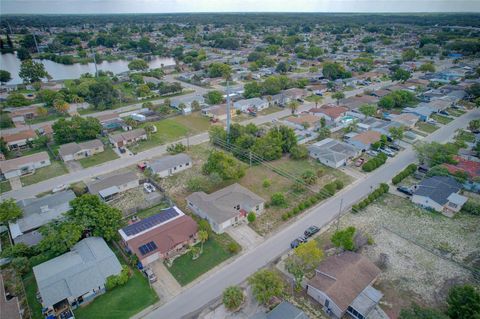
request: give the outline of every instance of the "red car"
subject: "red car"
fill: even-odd
[[[355,166],[358,167],[362,166],[365,161],[365,159],[361,158],[360,158],[355,162]]]

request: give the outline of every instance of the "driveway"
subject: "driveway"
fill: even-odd
[[[66,166],[69,172],[70,173],[79,171],[84,169],[83,168],[79,161],[71,160],[73,161],[69,161],[65,162],[65,166]]]
[[[22,184],[20,179],[19,177],[15,177],[10,179],[9,180],[11,187],[12,190],[16,190],[22,188]]]
[[[160,299],[160,303],[165,303],[172,299],[176,296],[181,292],[182,288],[175,279],[170,273],[164,264],[159,260],[157,260],[149,265],[149,266],[157,276],[157,281],[151,285],[156,292]]]
[[[252,249],[256,247],[264,241],[263,237],[259,235],[246,224],[244,224],[234,227],[230,227],[227,232],[233,239],[241,245],[244,250],[248,250]]]

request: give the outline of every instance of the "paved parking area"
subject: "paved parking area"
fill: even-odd
[[[157,260],[149,265],[149,266],[157,276],[157,281],[151,285],[156,292],[160,299],[160,303],[165,303],[172,299],[181,292],[182,289],[180,285],[171,274],[161,260]]]
[[[256,247],[262,242],[263,242],[264,238],[258,234],[253,230],[246,224],[244,224],[234,227],[230,227],[227,232],[233,239],[241,245],[244,250],[249,250]]]

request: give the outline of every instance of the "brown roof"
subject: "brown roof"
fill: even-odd
[[[351,138],[352,140],[356,140],[361,142],[366,145],[369,145],[380,140],[381,134],[381,133],[376,131],[370,130],[363,132]]]
[[[302,114],[297,117],[293,116],[291,116],[285,120],[287,120],[287,121],[298,124],[303,125],[303,123],[308,123],[311,125],[313,125],[319,122],[320,118],[320,117],[314,115],[308,114]]]
[[[26,130],[11,134],[2,134],[3,139],[4,137],[5,142],[9,143],[19,141],[21,140],[34,139],[36,138],[36,132],[35,134],[34,130],[28,129],[30,130]]]
[[[111,139],[115,142],[132,140],[140,137],[144,135],[146,135],[146,131],[142,128],[141,128],[133,130],[119,133],[111,135],[110,136]]]
[[[3,277],[0,273],[0,319],[21,319],[20,310],[18,300],[17,296],[7,301],[6,299],[3,280]]]
[[[333,106],[325,105],[319,108],[313,108],[309,110],[309,112],[314,113],[321,113],[327,115],[332,118],[335,119],[339,117],[343,114],[348,111],[348,108],[347,108],[340,106]]]
[[[37,115],[37,107],[35,106],[30,106],[28,107],[14,109],[11,111],[10,112],[11,117],[22,116],[27,114],[31,114]]]
[[[25,165],[26,164],[35,163],[49,160],[49,156],[47,152],[43,151],[43,152],[36,153],[28,156],[24,156],[4,161],[0,161],[0,171],[4,173],[14,170],[18,169],[20,167]]]
[[[380,269],[365,257],[360,254],[346,251],[341,254],[328,257],[317,268],[315,277],[308,282],[308,285],[313,287],[327,294],[342,311],[345,311],[348,307],[359,294],[375,280],[380,273]]]
[[[191,236],[196,234],[198,230],[198,225],[189,215],[184,215],[158,227],[153,228],[150,230],[127,241],[128,245],[139,258],[144,258],[156,252],[160,252],[161,254],[165,254],[176,246],[189,240]],[[156,244],[157,249],[144,255],[140,254],[139,247],[150,242],[152,241]]]

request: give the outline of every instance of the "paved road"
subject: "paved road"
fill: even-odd
[[[137,155],[126,158],[123,157],[103,164],[67,174],[43,181],[39,183],[27,186],[20,189],[7,192],[1,195],[0,198],[14,198],[18,200],[33,197],[36,195],[52,189],[59,185],[66,184],[66,185],[89,179],[99,175],[109,173],[151,158],[161,156],[167,153],[166,148],[168,143],[151,149],[137,154]],[[291,114],[290,110],[286,109],[281,111],[273,113],[263,116],[259,116],[242,122],[242,124],[254,123],[258,125],[278,119],[287,116]],[[208,133],[205,132],[194,136],[189,137],[188,144],[193,145],[200,144],[208,141]],[[314,106],[313,103],[307,102],[299,107],[299,112],[309,109]],[[363,91],[367,88],[362,88],[352,91],[346,92],[346,96],[352,96]],[[368,89],[375,89],[389,82],[384,82],[369,86]],[[328,103],[332,102],[331,97],[326,97],[322,103]],[[174,143],[180,142],[186,145],[188,139],[184,138]]]
[[[136,317],[143,318],[156,319],[171,318],[180,318],[187,316],[221,295],[222,291],[229,286],[239,284],[256,271],[288,250],[290,241],[303,233],[304,229],[311,225],[324,226],[338,215],[341,198],[343,201],[344,211],[370,192],[371,187],[375,188],[379,183],[389,181],[399,171],[417,159],[411,146],[392,159],[389,159],[386,164],[368,175],[365,179],[358,181],[352,186],[347,188],[334,197],[314,208],[300,219],[283,229],[266,240],[255,249],[247,252],[236,260],[222,268],[194,286],[178,295],[175,299],[156,309],[148,309]],[[443,142],[449,139],[458,128],[465,127],[470,120],[480,117],[480,110],[475,110],[460,117],[428,136],[425,140]]]

